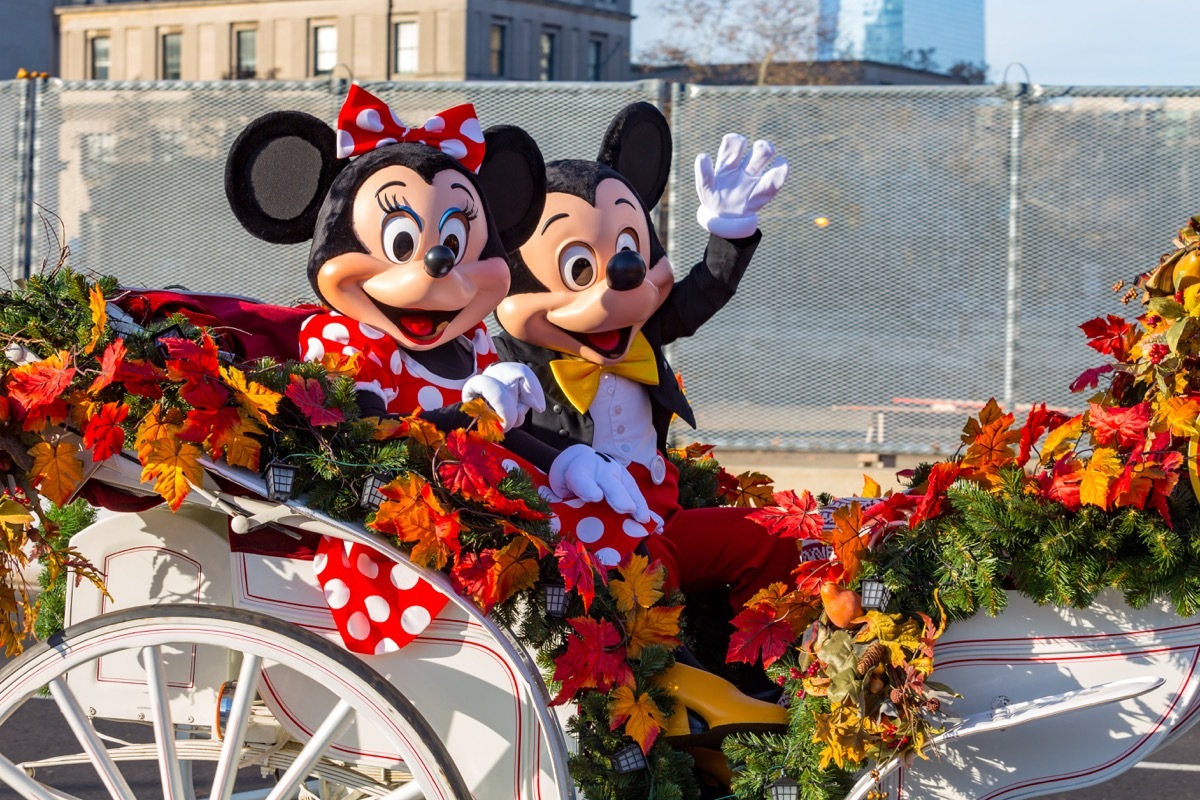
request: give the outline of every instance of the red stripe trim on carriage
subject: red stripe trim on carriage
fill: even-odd
[[[140,636],[138,632],[125,632],[108,638],[100,642],[94,642],[84,645],[76,645],[76,652],[85,656],[87,651],[124,639]],[[274,647],[279,647],[279,643],[262,638],[235,632],[223,632],[226,641],[242,641],[269,644]],[[320,662],[314,661],[296,650],[286,650],[299,660],[333,677],[334,673],[322,667]],[[396,735],[400,738],[406,747],[413,749],[411,742],[403,730],[391,726]],[[432,779],[433,770],[419,758],[417,762],[430,779],[429,783],[435,783]],[[372,709],[380,709],[379,705],[372,702],[358,691],[353,693]],[[4,700],[11,691],[7,692],[0,689],[0,700]],[[162,633],[170,633],[173,629],[168,627],[157,629]],[[445,793],[439,792],[439,797],[446,797]],[[379,715],[386,719],[386,714]],[[265,673],[261,676],[266,679]]]
[[[957,640],[938,645],[939,652],[957,647],[982,643],[993,643],[1016,642],[1020,643],[1091,640],[1098,640],[1121,637],[1138,636],[1168,632],[1185,631],[1200,628],[1200,622],[1173,626],[1157,628],[1149,628],[1132,631],[1123,631],[1112,633],[1100,633],[1056,636],[1050,637],[1036,637],[986,638]]]

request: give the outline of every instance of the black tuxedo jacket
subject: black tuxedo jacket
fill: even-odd
[[[674,377],[674,372],[661,351],[664,346],[680,338],[692,335],[732,298],[762,235],[757,230],[752,236],[736,240],[728,240],[711,235],[702,261],[694,266],[687,276],[675,283],[665,302],[650,318],[642,329],[655,355],[660,379],[658,386],[647,386],[651,401],[652,417],[660,450],[666,450],[669,423],[676,414],[695,428],[696,422],[690,406]],[[594,427],[590,413],[579,413],[559,387],[550,368],[550,362],[563,357],[561,353],[518,340],[503,330],[494,340],[501,360],[524,363],[538,376],[546,396],[546,411],[531,412],[521,429],[560,451],[575,443],[593,444]]]

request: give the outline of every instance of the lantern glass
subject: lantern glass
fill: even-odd
[[[799,794],[799,784],[785,775],[782,775],[768,786],[770,800],[798,800]]]
[[[613,767],[618,774],[628,774],[645,768],[647,763],[639,746],[631,744],[617,752],[613,759]]]
[[[180,339],[184,338],[182,329],[177,325],[173,325],[153,335],[153,340],[160,355],[164,361],[170,356],[165,341],[169,339]]]
[[[264,475],[268,498],[274,501],[283,501],[288,499],[292,496],[296,474],[299,469],[295,466],[273,460],[266,468]]]
[[[883,581],[877,579],[870,578],[862,580],[861,587],[862,605],[863,609],[885,611],[893,593]]]
[[[559,618],[564,617],[566,613],[568,600],[565,585],[553,583],[546,583],[543,587],[546,614],[551,617]]]
[[[360,505],[369,510],[377,510],[385,498],[379,490],[391,480],[388,476],[379,474],[374,474],[367,477],[363,485],[360,497]]]

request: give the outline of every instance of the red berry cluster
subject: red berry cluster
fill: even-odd
[[[1149,346],[1147,353],[1151,363],[1156,364],[1160,363],[1170,352],[1170,348],[1165,343],[1156,343]]]

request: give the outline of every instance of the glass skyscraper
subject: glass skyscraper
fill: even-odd
[[[979,65],[984,63],[984,0],[820,0],[818,60],[865,60],[944,71],[961,62]]]

